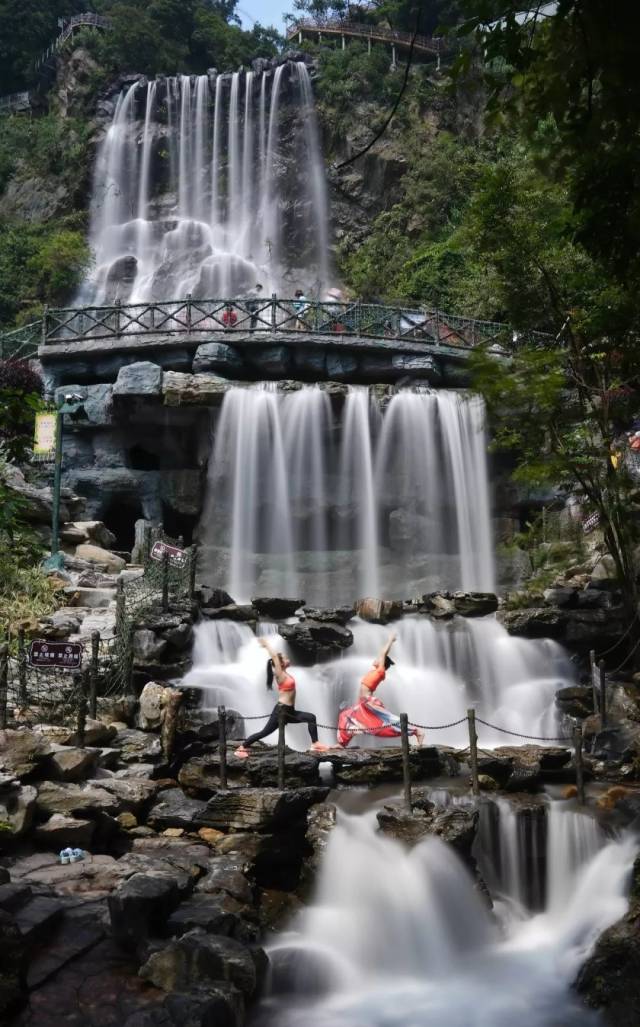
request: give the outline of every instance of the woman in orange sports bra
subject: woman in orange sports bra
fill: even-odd
[[[359,700],[357,704],[341,711],[338,720],[338,742],[345,748],[356,734],[369,734],[381,737],[397,737],[401,734],[399,717],[386,709],[381,701],[374,696],[375,691],[385,678],[387,669],[394,664],[389,655],[396,636],[392,634],[378,656],[373,662],[371,669],[360,679]],[[415,736],[419,746],[423,741],[423,734],[418,728],[410,727],[409,734]]]
[[[267,639],[263,638],[258,641],[267,651],[269,655],[266,672],[266,684],[268,689],[272,690],[274,676],[277,684],[279,698],[277,703],[263,728],[245,740],[235,751],[235,755],[241,758],[249,757],[249,748],[257,741],[268,736],[278,728],[280,711],[284,711],[285,723],[306,723],[311,737],[311,752],[326,752],[329,747],[319,742],[316,719],[314,714],[295,709],[296,685],[293,676],[289,673],[290,661],[283,654],[276,651],[271,647]]]

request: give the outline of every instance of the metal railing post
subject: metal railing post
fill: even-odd
[[[97,713],[97,691],[99,667],[99,657],[100,633],[97,629],[91,632],[91,656],[89,676],[89,714],[92,719],[96,719]]]
[[[401,742],[402,758],[403,780],[404,805],[410,812],[412,807],[411,782],[410,757],[408,725],[408,715],[405,713],[400,713]]]
[[[166,613],[169,609],[169,554],[166,550],[163,554],[162,567],[162,610]]]
[[[218,706],[219,737],[219,753],[220,769],[219,773],[220,783],[220,788],[226,790],[228,786],[227,781],[227,743],[226,720],[226,711],[225,706]]]
[[[277,755],[277,788],[284,791],[285,785],[285,712],[281,705],[278,710],[278,732]]]
[[[120,299],[116,299],[114,304],[115,318],[115,334],[118,339],[121,335],[121,303]]]
[[[21,706],[26,706],[27,702],[27,657],[25,647],[25,631],[21,627],[18,632],[18,676],[19,682],[18,701]]]
[[[192,324],[192,294],[188,294],[186,298],[186,308],[187,330],[187,334],[191,334]]]
[[[275,331],[277,326],[276,321],[277,297],[275,293],[273,293],[271,299],[271,322],[272,330]]]
[[[475,709],[467,709],[467,715],[469,736],[470,764],[472,784],[472,790],[474,795],[479,795],[478,761],[477,750],[477,736],[475,722]]]
[[[0,645],[0,730],[4,730],[7,725],[8,680],[8,669],[9,647],[7,642]]]

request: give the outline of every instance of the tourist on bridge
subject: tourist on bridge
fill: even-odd
[[[249,748],[257,741],[266,737],[278,729],[279,717],[283,715],[286,724],[303,723],[307,725],[312,744],[311,752],[326,752],[329,747],[319,742],[315,714],[295,709],[296,685],[295,680],[288,670],[290,662],[283,654],[276,651],[271,647],[267,639],[262,638],[258,641],[269,654],[266,673],[266,687],[272,689],[274,676],[278,687],[279,698],[264,727],[244,741],[235,751],[235,755],[241,758],[249,757]]]
[[[293,304],[293,309],[296,316],[295,329],[302,331],[309,330],[309,326],[303,319],[305,314],[308,309],[309,303],[302,290],[298,289],[295,293],[295,300]]]
[[[250,325],[250,331],[255,330],[258,322],[258,313],[261,304],[263,287],[261,283],[256,283],[253,289],[251,289],[247,295],[246,302],[246,306],[251,316]]]
[[[358,703],[341,711],[338,718],[338,743],[345,748],[356,734],[368,734],[380,737],[399,737],[401,733],[399,716],[390,712],[374,694],[376,690],[386,676],[386,672],[393,663],[389,654],[396,637],[393,633],[373,663],[371,668],[361,679]],[[414,727],[409,727],[409,734],[415,736],[419,747],[423,741],[423,732]]]
[[[238,320],[238,316],[231,303],[227,303],[221,318],[225,329],[230,329],[235,328]]]

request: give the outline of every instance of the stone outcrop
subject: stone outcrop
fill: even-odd
[[[341,651],[353,645],[353,634],[349,629],[340,624],[312,620],[306,618],[299,623],[281,625],[280,632],[282,636],[290,645],[297,658],[313,662],[334,657]]]

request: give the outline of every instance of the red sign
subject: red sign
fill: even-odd
[[[166,552],[168,554],[169,562],[172,566],[179,567],[185,566],[187,558],[186,551],[177,547],[160,541],[156,541],[153,546],[151,552],[151,559],[162,562]]]
[[[34,640],[31,644],[29,652],[29,665],[36,668],[52,668],[74,670],[80,669],[82,664],[83,646],[78,643],[60,642],[41,640]]]

